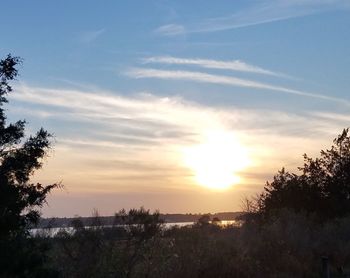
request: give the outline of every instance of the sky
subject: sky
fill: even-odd
[[[2,2],[0,57],[5,57],[8,53],[22,57],[24,61],[7,106],[8,120],[27,119],[27,134],[33,133],[42,126],[54,134],[54,144],[45,160],[44,167],[33,176],[33,180],[48,184],[61,181],[65,188],[52,192],[43,210],[44,216],[57,216],[90,215],[93,209],[98,209],[102,215],[110,215],[122,208],[144,207],[166,213],[199,213],[240,210],[243,198],[253,196],[262,191],[266,182],[283,167],[290,171],[296,171],[303,163],[302,155],[318,156],[320,150],[329,148],[333,139],[350,123],[350,2],[345,0],[203,1],[130,0],[126,1],[43,1],[13,1]]]

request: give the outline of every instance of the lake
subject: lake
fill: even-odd
[[[30,232],[31,236],[36,236],[41,235],[45,236],[54,237],[58,232],[63,231],[73,235],[74,229],[73,227],[57,227],[55,228],[36,228],[30,229]],[[194,222],[176,222],[172,223],[164,223],[165,230],[174,227],[181,227],[190,226],[196,223]],[[218,225],[222,226],[239,225],[239,222],[238,222],[234,220],[224,220],[217,223]],[[105,225],[101,227],[109,228],[114,227],[111,225]],[[94,228],[94,226],[85,226],[85,228],[89,229]]]

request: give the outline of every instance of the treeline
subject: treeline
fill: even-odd
[[[196,222],[204,215],[208,215],[212,219],[218,219],[224,221],[235,220],[243,214],[243,212],[218,212],[220,213],[194,214],[189,213],[187,214],[160,214],[160,219],[166,223],[191,222]],[[78,219],[82,222],[84,226],[90,226],[94,221],[94,217],[81,217],[77,216],[72,218],[60,218],[56,217],[52,218],[41,218],[38,223],[34,228],[54,228],[71,227],[72,221]],[[116,216],[99,216],[100,225],[109,226],[116,224]]]
[[[33,240],[51,247],[45,264],[59,277],[136,277],[172,278],[181,277],[186,278],[239,277],[243,278],[256,277],[323,277],[322,260],[328,259],[330,277],[348,277],[350,266],[350,217],[320,223],[317,218],[303,213],[297,213],[287,209],[282,210],[267,222],[247,221],[241,226],[220,226],[219,222],[208,222],[209,218],[204,216],[192,226],[165,228],[158,213],[151,213],[143,208],[126,211],[122,216],[123,226],[102,227],[96,214],[93,218],[93,227],[86,228],[78,218],[72,221],[73,231],[62,230],[53,237],[44,233],[40,234]]]

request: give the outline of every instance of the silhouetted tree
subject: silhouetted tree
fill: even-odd
[[[160,213],[157,211],[152,213],[142,207],[139,209],[132,209],[127,212],[123,209],[121,210],[115,215],[116,223],[123,225],[127,233],[127,238],[124,246],[122,249],[121,258],[119,264],[123,266],[120,268],[124,270],[125,277],[133,277],[133,273],[136,271],[135,268],[137,264],[147,264],[147,261],[151,260],[152,256],[152,251],[159,242],[158,239],[162,233],[164,222],[160,217]],[[149,277],[149,265],[144,269],[143,277]]]
[[[131,238],[136,239],[136,238],[142,241],[149,239],[159,234],[162,229],[164,222],[160,217],[160,213],[157,211],[151,214],[150,211],[142,207],[139,209],[131,209],[127,212],[123,209],[119,211],[119,212],[115,214],[115,223],[123,225],[127,230]]]
[[[205,214],[203,215],[198,219],[197,224],[201,226],[204,226],[209,225],[210,221],[210,216],[209,214]]]
[[[16,66],[22,62],[20,58],[9,55],[6,58],[0,61],[0,248],[1,252],[0,267],[0,277],[38,277],[40,276],[35,269],[40,267],[43,257],[32,255],[33,247],[27,238],[30,226],[38,222],[40,214],[39,210],[45,202],[47,194],[59,184],[46,185],[30,183],[30,178],[34,171],[42,167],[42,161],[50,147],[50,139],[51,135],[42,128],[33,136],[25,137],[25,121],[21,120],[7,125],[5,111],[3,107],[7,100],[7,94],[11,92],[12,88],[9,82],[15,79],[18,74]],[[2,251],[6,250],[6,254]]]
[[[214,217],[212,220],[212,224],[218,225],[222,222],[221,221],[218,217]]]
[[[320,220],[342,217],[350,214],[350,142],[349,129],[344,129],[342,133],[335,139],[332,147],[328,150],[322,150],[319,158],[313,159],[304,154],[304,165],[298,168],[301,174],[289,173],[283,168],[276,175],[271,183],[267,182],[264,191],[256,201],[258,209],[257,212],[266,217],[283,208],[291,209],[296,212],[301,212],[314,214],[318,216]]]

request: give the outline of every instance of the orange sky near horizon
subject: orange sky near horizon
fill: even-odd
[[[218,109],[190,102],[180,98],[162,98],[150,95],[136,95],[132,97],[124,97],[103,92],[97,96],[83,91],[41,89],[23,86],[12,97],[14,101],[34,101],[42,105],[42,111],[35,116],[48,123],[52,120],[66,121],[66,117],[72,117],[83,124],[88,123],[78,134],[71,130],[66,134],[56,134],[54,147],[42,168],[33,179],[44,183],[63,182],[64,189],[54,191],[49,198],[48,206],[44,208],[44,216],[68,216],[79,215],[88,216],[95,207],[104,215],[110,215],[122,208],[130,208],[143,206],[152,210],[158,209],[162,212],[203,212],[236,211],[241,209],[241,200],[260,192],[267,180],[271,180],[274,174],[282,167],[295,172],[297,166],[302,165],[302,154],[306,152],[311,155],[317,155],[320,149],[329,147],[332,140],[341,129],[342,121],[335,127],[333,119],[325,120],[323,115],[316,115],[305,117],[289,115],[281,112],[245,110],[234,107]],[[69,115],[52,115],[44,105],[53,101],[56,105],[70,110]],[[123,136],[123,127],[134,130],[141,141],[136,141],[136,136]],[[257,121],[260,126],[273,123],[276,127],[274,131],[259,129],[255,126]],[[115,117],[120,117],[122,112],[122,120],[104,120]],[[303,134],[306,129],[313,130],[308,135]],[[72,103],[71,99],[80,100]],[[94,101],[94,106],[88,105]]]

